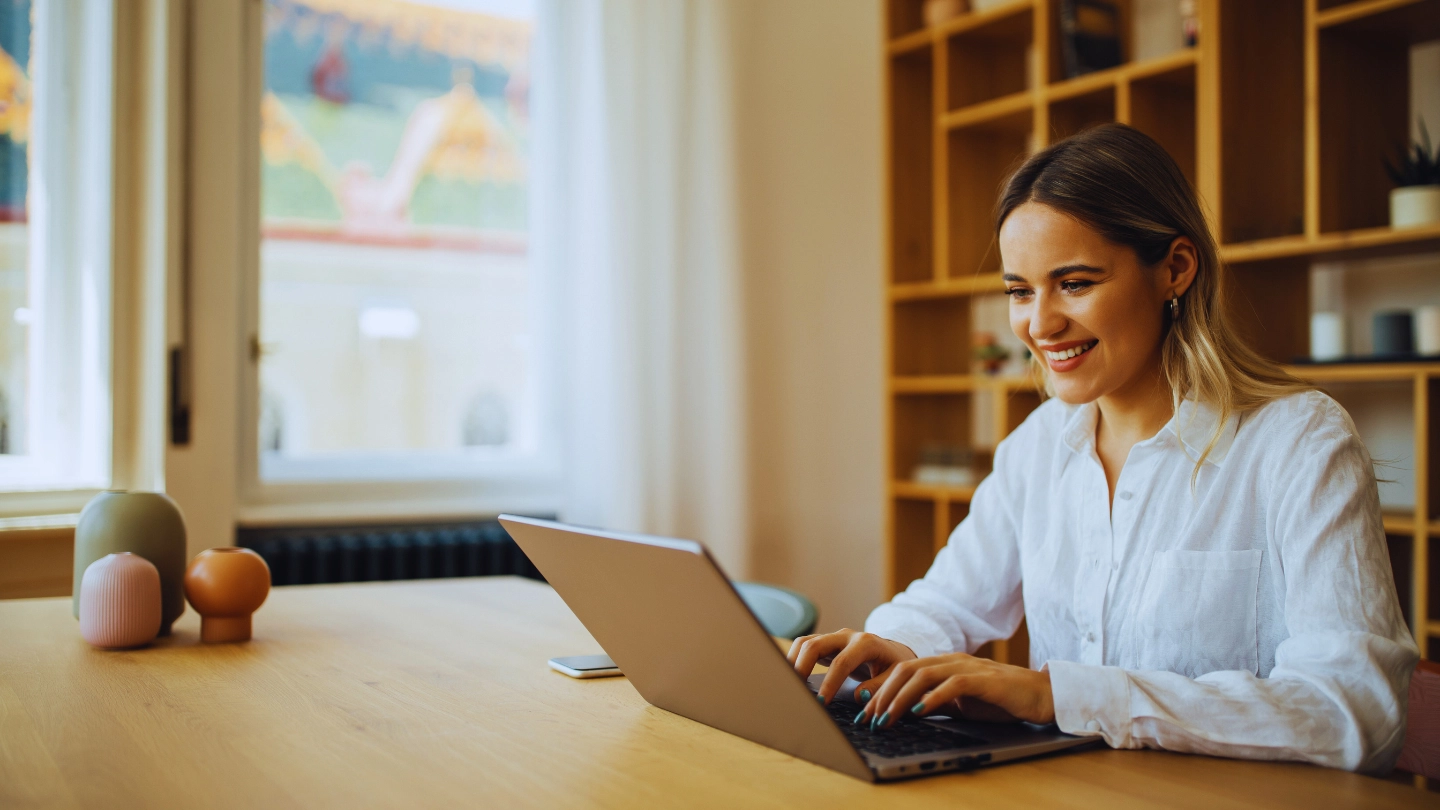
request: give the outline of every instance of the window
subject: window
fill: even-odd
[[[261,483],[466,477],[513,472],[551,453],[534,279],[527,260],[528,59],[534,16],[528,0],[266,0],[260,131],[261,234],[259,296],[257,472]]]
[[[91,489],[107,485],[110,477],[110,252],[112,3],[83,0],[0,0],[0,490]]]

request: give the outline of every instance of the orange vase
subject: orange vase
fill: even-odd
[[[202,551],[188,564],[184,579],[185,594],[191,605],[202,617],[201,641],[206,642],[232,642],[249,640],[252,635],[252,614],[266,599],[271,583],[269,569],[263,558],[251,550],[237,547],[220,547]]]

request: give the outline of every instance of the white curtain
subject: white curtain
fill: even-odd
[[[589,525],[697,539],[706,543],[732,577],[747,573],[742,289],[736,235],[727,9],[725,0],[541,0],[535,58],[532,187],[536,196],[532,241],[535,266],[559,306],[557,333],[562,356],[560,389],[566,438],[567,495],[562,519]]]

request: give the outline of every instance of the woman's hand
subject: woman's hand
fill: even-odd
[[[899,663],[916,659],[915,654],[905,645],[871,634],[846,628],[832,633],[797,637],[791,644],[787,657],[801,676],[808,678],[817,664],[829,665],[829,670],[818,692],[818,696],[822,703],[828,704],[839,690],[847,677],[853,674],[863,682],[853,698],[862,705],[869,701],[889,671]]]
[[[883,678],[871,701],[856,719],[857,723],[869,720],[873,728],[889,727],[907,711],[919,715],[938,713],[989,721],[1022,720],[1043,724],[1054,722],[1055,715],[1049,674],[959,653],[899,662]]]

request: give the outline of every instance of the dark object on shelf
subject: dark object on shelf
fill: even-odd
[[[274,586],[304,584],[498,575],[515,575],[543,581],[543,577],[496,520],[486,520],[461,523],[325,527],[272,527],[237,530],[237,545],[257,551],[270,566]]]
[[[1398,150],[1399,160],[1395,163],[1385,159],[1385,168],[1391,179],[1397,187],[1407,187],[1440,185],[1440,147],[1432,150],[1431,141],[1424,120],[1420,117],[1418,124],[1420,140],[1410,145],[1408,149],[1403,147]]]
[[[1113,0],[1061,0],[1059,9],[1060,15],[1061,41],[1067,77],[1071,78],[1120,65],[1122,61],[1120,37],[1121,29],[1119,7]]]
[[[1407,356],[1415,354],[1413,335],[1413,315],[1409,310],[1375,313],[1372,320],[1373,340],[1373,353],[1378,356],[1386,357]]]
[[[1412,352],[1403,354],[1352,356],[1323,360],[1316,360],[1310,357],[1297,357],[1292,360],[1292,365],[1317,366],[1337,366],[1363,364],[1398,363],[1440,363],[1440,355],[1423,355]]]

